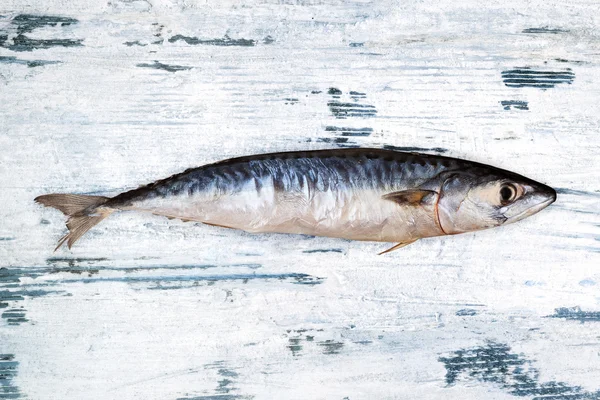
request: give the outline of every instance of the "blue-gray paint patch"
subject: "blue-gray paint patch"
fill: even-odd
[[[585,280],[581,280],[579,283],[580,286],[587,287],[595,286],[597,283],[597,282],[591,279],[583,279]]]
[[[360,42],[351,42],[349,45],[349,47],[363,47],[364,45],[364,43]]]
[[[303,349],[303,347],[301,343],[303,339],[300,337],[296,337],[292,338],[289,338],[287,348],[291,351],[293,356],[296,357],[300,355]]]
[[[180,41],[184,41],[186,43],[190,45],[202,45],[225,46],[234,46],[251,47],[256,45],[258,41],[251,39],[246,39],[242,38],[238,39],[233,39],[226,35],[222,38],[214,39],[200,39],[196,37],[185,36],[180,34],[175,35],[168,39],[168,42],[173,43]],[[268,44],[272,43],[273,39],[269,36],[263,40],[263,43]]]
[[[9,269],[4,267],[0,269],[0,309],[2,309],[0,316],[9,325],[18,325],[28,321],[26,317],[26,310],[17,304],[22,301],[27,297],[32,298],[40,297],[55,293],[64,293],[60,291],[55,291],[35,289],[28,289],[21,284],[21,277],[33,278],[34,279],[40,276],[44,273],[45,269],[33,268],[29,269],[13,268]]]
[[[556,308],[554,314],[547,316],[549,318],[560,318],[562,319],[578,321],[582,323],[589,322],[600,322],[600,311],[582,311],[580,307],[576,306],[574,307],[568,307]]]
[[[332,340],[327,340],[316,342],[314,340],[316,335],[312,334],[307,334],[307,332],[323,332],[323,329],[299,329],[295,330],[286,330],[286,336],[288,336],[288,341],[286,348],[291,351],[293,357],[297,358],[302,355],[305,345],[308,344],[313,346],[317,345],[324,354],[332,355],[330,354],[338,354],[344,346],[344,343]]]
[[[148,45],[143,43],[142,43],[138,40],[134,40],[136,41],[129,41],[122,43],[125,45],[129,47],[136,46],[144,47]]]
[[[215,394],[203,395],[188,395],[185,397],[178,398],[177,400],[237,400],[244,399],[248,400],[254,398],[254,396],[234,394],[228,392],[238,390],[233,386],[239,374],[232,369],[227,367],[224,361],[217,361],[213,363],[204,365],[204,368],[208,370],[217,369],[217,374],[221,377],[217,382],[217,388],[214,390]]]
[[[508,345],[491,341],[484,346],[458,350],[446,356],[441,356],[438,360],[444,364],[446,371],[445,379],[448,386],[454,385],[461,380],[473,380],[481,382],[494,384],[514,396],[531,397],[535,400],[551,400],[600,399],[600,392],[587,392],[579,386],[571,386],[566,383],[553,381],[547,382],[540,382],[540,371],[534,367],[532,361],[526,358],[522,354],[512,353]]]
[[[517,88],[529,87],[543,89],[547,89],[552,88],[559,84],[565,83],[570,84],[574,81],[575,75],[570,68],[567,68],[559,71],[545,70],[536,70],[529,67],[522,67],[504,71],[501,74],[505,86]]]
[[[75,47],[82,46],[83,39],[66,39],[61,38],[51,39],[32,39],[25,35],[39,28],[54,27],[62,27],[77,24],[78,20],[67,17],[39,15],[21,14],[14,17],[11,22],[11,26],[15,27],[16,34],[10,40],[8,32],[1,32],[0,39],[0,46],[4,47],[16,52],[31,51],[38,49],[45,49],[53,47]],[[30,66],[39,66],[34,64]]]
[[[62,27],[77,24],[79,21],[73,18],[57,16],[37,15],[25,14],[21,14],[14,17],[11,23],[17,26],[17,34],[31,33],[35,29],[50,26],[54,27],[58,25]]]
[[[171,65],[162,63],[156,60],[152,64],[146,63],[139,63],[135,65],[138,67],[145,68],[149,68],[168,71],[169,72],[176,72],[188,70],[192,69],[193,68],[189,66]]]
[[[521,33],[532,34],[553,34],[566,33],[570,31],[558,28],[550,28],[546,26],[547,27],[528,28],[524,29]]]
[[[511,100],[503,100],[500,102],[504,110],[509,110],[513,109],[520,110],[529,110],[528,103],[527,101]]]
[[[318,346],[322,347],[322,350],[323,354],[328,355],[332,355],[339,354],[343,348],[345,343],[333,340],[326,340],[317,343]]]
[[[402,146],[384,145],[383,148],[387,150],[399,151],[408,152],[430,152],[445,153],[449,150],[440,147],[426,148],[410,146]]]
[[[17,374],[19,363],[15,360],[15,356],[12,354],[0,354],[0,400],[9,399],[17,399],[21,397],[21,394],[18,387],[13,382],[13,380]]]
[[[358,101],[362,99],[366,98],[366,93],[363,93],[355,91],[350,91],[349,94],[351,98],[355,101]]]
[[[473,309],[465,308],[466,309],[461,309],[457,311],[456,311],[455,315],[458,316],[473,316],[477,315],[477,310]]]

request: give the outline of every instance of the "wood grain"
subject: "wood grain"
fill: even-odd
[[[0,6],[0,381],[0,399],[450,399],[600,399],[600,301],[598,295],[600,256],[600,52],[598,4],[593,0],[512,2],[322,1],[74,0],[4,0]],[[92,230],[70,251],[51,252],[65,228],[61,214],[34,204],[33,198],[51,191],[111,195],[192,167],[230,157],[256,153],[352,146],[373,146],[436,153],[478,161],[509,169],[558,188],[559,198],[550,208],[517,224],[487,231],[421,241],[379,258],[382,245],[293,235],[258,235],[132,213],[114,215]]]

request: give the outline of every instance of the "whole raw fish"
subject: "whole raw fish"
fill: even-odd
[[[34,201],[58,209],[68,216],[67,225],[69,232],[59,241],[57,249],[66,241],[69,248],[88,230],[115,211],[144,211],[163,216],[252,232],[273,232],[303,234],[361,240],[399,243],[386,252],[423,238],[469,232],[503,225],[523,219],[543,209],[556,200],[556,193],[552,188],[512,172],[469,161],[433,155],[363,148],[265,154],[230,159],[196,168],[118,195],[113,198],[70,194],[50,194],[37,197]]]

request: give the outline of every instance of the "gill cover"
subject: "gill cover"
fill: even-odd
[[[454,234],[485,229],[501,225],[508,219],[500,212],[499,190],[497,181],[482,182],[478,177],[468,173],[455,173],[448,176],[443,182],[440,192],[440,196],[438,204],[438,216],[441,227],[446,234]]]
[[[540,211],[556,200],[556,192],[550,187],[522,176],[510,172],[492,168],[474,168],[469,170],[450,173],[442,178],[438,205],[437,210],[440,226],[446,234],[454,234],[485,229],[519,221]]]

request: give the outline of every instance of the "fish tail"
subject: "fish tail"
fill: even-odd
[[[66,242],[69,250],[74,243],[90,229],[112,213],[114,209],[101,206],[109,200],[109,197],[68,194],[49,194],[36,197],[34,200],[40,204],[58,209],[68,217],[66,224],[69,232],[59,240],[58,244],[55,251],[59,248]]]

